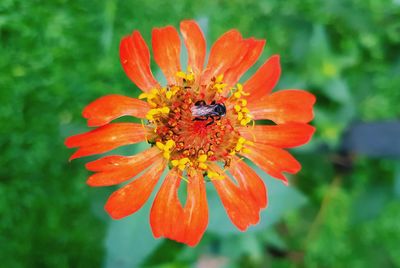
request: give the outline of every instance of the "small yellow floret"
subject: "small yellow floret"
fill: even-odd
[[[146,114],[146,118],[149,120],[154,120],[154,116],[158,114],[168,114],[170,111],[169,107],[161,107],[163,108],[158,108],[150,109],[148,113]]]
[[[175,142],[173,140],[169,140],[164,144],[160,142],[156,142],[156,146],[162,151],[163,151],[163,154],[164,158],[168,159],[170,158],[172,149],[175,147]]]
[[[242,108],[241,107],[240,105],[236,104],[235,106],[234,104],[234,108],[236,112],[240,112]]]
[[[243,92],[243,87],[239,82],[236,87],[236,92],[234,93],[234,97],[238,99],[243,95],[244,96],[249,96],[250,94],[244,91]]]
[[[218,83],[222,82],[224,75],[222,74],[218,75],[216,78],[216,82]]]
[[[233,155],[237,153],[238,152],[242,152],[247,153],[251,151],[249,149],[244,146],[247,145],[253,145],[255,144],[251,141],[244,139],[246,138],[240,137],[239,138],[235,147],[235,149],[230,152],[230,155]]]
[[[207,155],[205,154],[203,154],[198,157],[198,162],[205,163],[203,162],[207,161]]]
[[[194,75],[192,71],[191,70],[191,69],[186,73],[182,71],[180,71],[176,73],[176,76],[185,80],[189,82],[195,81],[194,80]]]
[[[207,160],[208,156],[205,154],[203,154],[199,156],[197,162],[198,160],[198,167],[202,169],[207,169],[208,167],[205,163]]]
[[[187,164],[191,165],[191,162],[189,158],[186,157],[178,160],[172,160],[171,163],[174,167],[178,167],[182,172],[185,169]]]
[[[211,179],[223,179],[224,177],[224,176],[216,172],[210,170],[207,172],[207,176]]]

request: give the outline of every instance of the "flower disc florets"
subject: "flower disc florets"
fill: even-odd
[[[146,127],[149,133],[147,139],[149,143],[153,144],[163,151],[163,156],[170,161],[171,166],[177,167],[182,171],[189,167],[203,170],[209,178],[220,177],[220,175],[209,167],[208,163],[215,161],[223,162],[225,166],[229,166],[232,156],[239,152],[248,150],[245,145],[253,143],[243,138],[235,127],[248,125],[252,120],[246,107],[247,101],[241,97],[250,95],[243,91],[242,85],[238,83],[235,88],[227,89],[227,85],[223,83],[223,76],[214,77],[208,85],[202,85],[196,80],[192,72],[185,73],[181,71],[175,75],[180,78],[180,83],[159,89],[154,89],[149,93],[144,93],[139,96],[140,100],[146,98],[151,108],[146,116],[148,123]],[[213,108],[213,103],[226,106],[226,114],[215,117],[205,117],[199,120],[192,114],[192,107],[200,102]],[[230,90],[230,97],[224,97],[225,90]]]

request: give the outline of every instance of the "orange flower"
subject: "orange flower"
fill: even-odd
[[[67,147],[79,147],[70,159],[104,153],[120,146],[146,141],[150,144],[150,148],[134,156],[106,156],[86,165],[87,169],[94,172],[87,181],[90,186],[106,186],[118,184],[136,178],[112,194],[105,205],[105,209],[113,219],[123,218],[139,210],[148,199],[164,170],[168,168],[169,172],[155,198],[150,214],[150,223],[155,237],[166,237],[193,246],[199,242],[208,225],[208,209],[206,195],[206,177],[213,184],[232,223],[244,232],[250,225],[258,223],[260,211],[267,206],[267,192],[262,180],[240,157],[248,158],[268,174],[287,183],[283,172],[297,173],[301,167],[294,157],[283,149],[298,146],[308,142],[315,129],[307,124],[313,117],[314,95],[301,90],[284,90],[271,93],[280,76],[279,56],[275,55],[268,59],[243,85],[238,83],[242,75],[256,62],[264,47],[265,41],[253,38],[243,39],[238,30],[231,30],[222,35],[212,46],[207,66],[203,69],[206,53],[206,42],[201,30],[194,21],[188,20],[180,23],[181,33],[188,52],[188,71],[183,71],[180,64],[181,41],[178,33],[174,27],[155,28],[152,32],[152,44],[154,59],[168,80],[165,88],[156,81],[151,71],[149,50],[140,33],[136,31],[122,39],[120,46],[120,60],[125,73],[143,92],[138,99],[117,95],[104,96],[89,104],[83,111],[83,115],[88,121],[88,127],[98,127],[88,132],[66,138]],[[109,123],[114,119],[127,115],[143,119],[144,124],[130,123]],[[184,206],[178,199],[178,189],[183,179],[187,182],[187,199]],[[276,125],[255,125],[255,120],[271,119]]]

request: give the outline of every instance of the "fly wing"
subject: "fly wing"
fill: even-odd
[[[191,108],[192,116],[195,117],[205,116],[211,114],[213,112],[213,108],[208,106],[194,106],[192,107]]]

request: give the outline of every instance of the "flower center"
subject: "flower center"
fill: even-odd
[[[222,82],[223,77],[219,76],[212,79],[208,85],[200,85],[192,73],[177,72],[177,76],[180,80],[176,85],[172,85],[159,89],[154,89],[149,93],[144,93],[139,96],[140,99],[146,98],[151,108],[146,117],[148,121],[146,127],[149,131],[147,139],[149,143],[154,144],[162,151],[165,158],[170,160],[171,165],[183,170],[189,167],[204,170],[210,178],[221,176],[209,168],[207,163],[214,161],[222,162],[225,166],[229,166],[233,155],[246,150],[245,146],[253,143],[242,138],[237,128],[241,126],[246,126],[252,121],[247,108],[247,101],[241,97],[247,95],[240,84],[231,89],[230,97],[226,97],[227,85]]]

